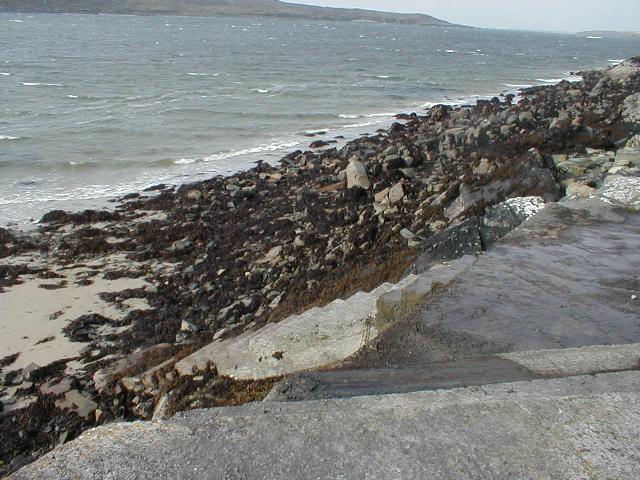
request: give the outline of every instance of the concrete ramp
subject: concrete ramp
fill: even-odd
[[[476,260],[472,256],[450,264],[443,263],[420,275],[410,275],[396,284],[384,284],[370,292],[360,292],[345,300],[337,300],[321,308],[314,308],[299,315],[293,315],[278,323],[270,324],[256,331],[246,332],[237,337],[213,342],[176,364],[176,370],[182,375],[192,375],[207,368],[208,364],[215,365],[219,374],[239,379],[258,379],[284,375],[304,370],[330,365],[343,360],[356,352],[365,344],[376,337],[395,321],[410,313],[421,304],[436,284],[446,284]]]

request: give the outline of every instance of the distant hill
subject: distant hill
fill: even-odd
[[[453,26],[449,23],[425,14],[410,14],[390,13],[359,9],[330,8],[287,3],[276,0],[0,0],[0,12],[57,13],[69,13],[163,15],[212,16],[217,15],[240,16],[260,16],[339,21],[363,21],[400,24]]]

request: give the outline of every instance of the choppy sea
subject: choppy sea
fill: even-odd
[[[310,144],[309,133],[325,132],[313,138],[354,137],[389,124],[394,113],[420,111],[435,103],[464,103],[529,86],[555,83],[582,69],[602,68],[640,53],[640,38],[591,38],[561,34],[458,28],[407,26],[349,22],[320,22],[258,18],[149,17],[100,15],[33,15],[0,13],[0,224],[27,222],[54,208],[88,208],[106,199],[162,183],[176,184],[240,170],[260,159],[274,162],[287,152]]]

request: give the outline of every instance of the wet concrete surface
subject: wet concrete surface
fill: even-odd
[[[304,373],[284,381],[275,387],[272,397],[283,400],[337,397],[447,388],[540,378],[514,363],[490,356],[502,353],[589,346],[637,343],[640,339],[640,303],[631,296],[640,296],[640,214],[592,199],[551,205],[503,239],[495,249],[484,254],[454,281],[435,290],[423,307],[411,317],[392,326],[376,340],[332,371]]]
[[[589,345],[634,343],[640,339],[640,303],[631,296],[640,294],[640,214],[610,210],[620,216],[618,222],[603,222],[593,218],[591,213],[557,204],[549,207],[504,239],[496,249],[483,255],[453,282],[443,288],[410,320],[399,324],[369,349],[353,359],[352,364],[371,365],[380,364],[403,365],[455,359],[458,355],[473,356],[483,353],[576,347]],[[441,333],[434,349],[433,329]],[[472,345],[470,349],[458,347],[461,342]]]
[[[364,395],[398,393],[466,387],[470,386],[531,380],[543,377],[533,373],[514,362],[496,357],[483,357],[460,360],[455,362],[443,362],[407,367],[339,370],[301,373],[281,382],[271,391],[265,401],[292,401],[355,397]]]

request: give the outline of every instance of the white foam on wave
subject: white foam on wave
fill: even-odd
[[[269,93],[272,91],[269,89],[264,89],[257,88],[250,90],[253,92],[260,93],[264,94]]]
[[[339,118],[344,119],[350,119],[369,118],[390,117],[394,117],[399,112],[383,112],[379,113],[359,114],[338,114]],[[348,126],[344,128],[350,128]]]
[[[174,161],[173,163],[177,165],[184,165],[196,163],[197,161],[196,159],[188,158],[181,158],[179,159]]]
[[[536,79],[536,81],[541,82],[545,84],[555,84],[559,83],[563,81],[576,82],[582,81],[583,78],[581,76],[570,73],[566,73],[564,77],[560,78],[547,79],[541,78]]]
[[[398,112],[381,112],[383,113],[379,113],[365,114],[364,117],[367,118],[386,117],[392,117],[398,114],[396,113]]]
[[[601,39],[604,37],[598,36],[589,36],[586,38],[591,39]]]
[[[445,50],[446,53],[450,53],[453,54],[458,53],[458,50],[449,49]]]
[[[213,162],[237,157],[270,152],[274,152],[294,147],[301,143],[297,141],[292,141],[290,142],[277,142],[244,149],[234,150],[219,153],[199,158],[190,158],[184,157],[173,161],[173,165],[187,165],[204,162]]]
[[[0,76],[10,76],[11,74],[7,72],[0,72]]]
[[[49,83],[29,82],[22,82],[20,83],[24,86],[46,86],[59,87],[63,87],[64,85],[56,83]]]
[[[70,94],[66,96],[69,98],[76,99],[79,97],[76,95],[72,95]]]
[[[11,136],[5,135],[0,135],[0,141],[4,141],[19,140],[22,138],[20,137]]]
[[[331,129],[317,129],[313,130],[307,130],[303,133],[309,134],[313,134],[316,135],[328,133],[326,132],[330,130]]]
[[[431,101],[421,104],[421,107],[427,109],[431,108],[437,105],[443,105],[454,106],[469,105],[473,104],[478,100],[483,99],[487,100],[492,98],[496,95],[469,95],[469,96],[453,98],[445,96],[444,98],[438,101]]]
[[[289,142],[279,142],[238,150],[234,150],[208,156],[203,158],[205,162],[220,160],[241,156],[278,151],[294,147],[301,143],[298,141],[291,141]]]
[[[220,75],[217,73],[202,73],[192,72],[188,72],[187,75],[192,76],[205,76],[205,77],[209,76],[216,77]]]
[[[374,78],[383,79],[387,79],[391,78],[390,75],[381,75],[367,74],[363,74],[360,76],[367,78]]]
[[[624,60],[626,59],[608,59],[608,63],[609,62],[615,65],[620,64],[626,61]]]
[[[19,19],[10,19],[9,22],[16,23],[24,23],[24,21]]]
[[[513,84],[505,83],[504,86],[511,88],[522,89],[530,88],[534,85],[526,84]]]
[[[366,122],[364,123],[359,123],[347,125],[342,128],[345,128],[347,129],[352,128],[361,128],[375,125],[380,122]]]

